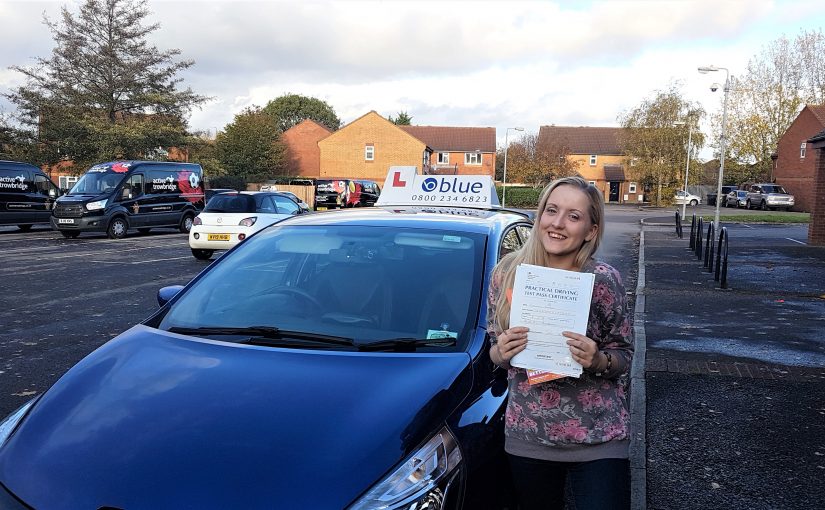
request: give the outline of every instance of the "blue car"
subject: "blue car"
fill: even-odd
[[[253,235],[204,270],[186,286],[160,289],[158,312],[86,357],[43,393],[0,423],[0,508],[72,509],[253,508],[304,509],[457,509],[512,508],[503,444],[503,420],[507,394],[506,372],[491,364],[486,326],[486,294],[491,270],[500,256],[522,245],[532,226],[526,215],[493,207],[471,208],[381,204],[372,208],[291,217]]]

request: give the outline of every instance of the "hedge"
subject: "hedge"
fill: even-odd
[[[536,209],[538,205],[538,201],[543,188],[521,187],[508,186],[506,196],[506,206],[515,208]],[[502,187],[497,184],[496,189],[500,203],[502,199]]]

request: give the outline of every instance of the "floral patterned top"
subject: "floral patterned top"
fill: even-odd
[[[599,349],[611,353],[614,367],[599,377],[585,370],[580,378],[568,377],[538,384],[529,385],[525,369],[511,367],[508,372],[509,390],[505,424],[506,450],[512,454],[540,459],[572,462],[592,460],[599,458],[626,458],[629,439],[629,418],[627,393],[629,381],[629,370],[633,352],[632,329],[625,292],[620,275],[616,269],[606,263],[590,259],[581,271],[596,274],[586,335],[597,342]],[[488,297],[488,330],[493,344],[501,332],[495,323],[495,305],[501,290],[500,277],[493,276]]]

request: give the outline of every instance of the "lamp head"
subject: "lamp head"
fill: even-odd
[[[713,83],[712,85],[711,83],[710,90],[713,92],[717,91],[720,86],[720,84],[718,83]]]
[[[702,74],[705,74],[709,72],[713,72],[718,71],[718,67],[712,65],[710,66],[704,66],[698,67],[698,71]]]

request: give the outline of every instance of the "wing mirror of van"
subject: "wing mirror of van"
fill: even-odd
[[[58,197],[57,189],[56,191],[54,188],[50,188],[48,191],[48,196],[53,199]]]
[[[167,286],[160,289],[157,294],[157,299],[159,307],[163,307],[167,303],[179,292],[185,287],[181,285],[174,285],[172,286]]]

